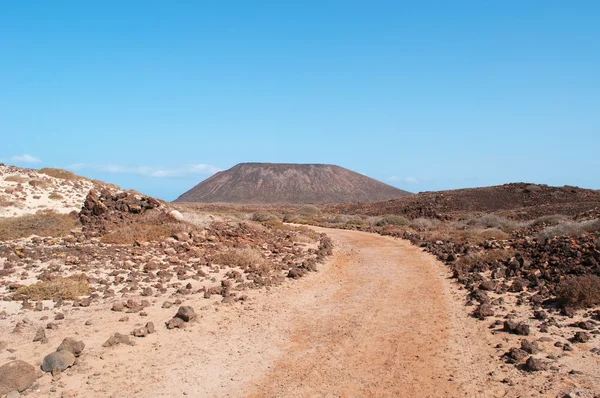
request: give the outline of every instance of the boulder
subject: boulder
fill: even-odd
[[[64,351],[57,351],[47,355],[44,359],[41,369],[45,372],[54,372],[57,367],[61,372],[72,366],[75,362],[75,356],[71,352],[63,350]]]
[[[36,381],[35,369],[33,366],[21,360],[15,360],[0,367],[0,396],[16,390],[16,391],[21,392],[30,387]]]

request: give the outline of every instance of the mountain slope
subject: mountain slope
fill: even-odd
[[[411,194],[363,175],[335,165],[309,164],[241,163],[228,170],[220,172],[202,182],[178,198],[175,202],[232,203],[334,203],[371,202],[407,196]]]

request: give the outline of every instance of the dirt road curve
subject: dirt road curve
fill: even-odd
[[[167,369],[165,376],[148,385],[147,396],[179,395],[219,397],[388,397],[446,397],[481,396],[482,371],[475,364],[472,350],[464,324],[464,310],[451,294],[447,270],[430,256],[405,241],[354,231],[326,230],[336,244],[335,257],[317,273],[278,289],[266,296],[258,296],[251,310],[236,310],[229,315],[206,311],[200,327],[171,342],[173,351],[152,374],[160,374],[160,368]]]

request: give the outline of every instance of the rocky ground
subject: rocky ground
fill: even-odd
[[[33,236],[0,241],[0,328],[5,331],[0,338],[0,396],[16,390],[26,395],[89,396],[81,391],[67,389],[68,379],[74,373],[95,379],[88,362],[93,357],[109,356],[114,346],[134,346],[137,339],[145,338],[159,330],[184,329],[202,307],[248,306],[260,291],[268,290],[312,271],[332,252],[331,240],[305,228],[269,226],[221,217],[206,217],[174,211],[166,203],[132,192],[79,180],[62,182],[60,178],[46,177],[34,171],[2,167],[9,176],[27,176],[29,180],[21,182],[9,177],[8,185],[16,184],[12,196],[20,201],[17,205],[9,204],[11,215],[35,214],[40,208],[33,196],[42,196],[29,181],[34,178],[49,184],[43,195],[53,191],[68,196],[62,207],[47,206],[42,209],[66,213],[79,206],[79,221],[73,229],[61,236]],[[88,193],[82,198],[80,192],[86,189]],[[193,301],[195,306],[184,305]],[[133,358],[122,358],[126,362]]]

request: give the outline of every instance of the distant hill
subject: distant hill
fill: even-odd
[[[398,214],[407,216],[411,218],[424,217],[442,218],[476,212],[487,213],[497,213],[523,219],[553,214],[575,215],[595,208],[600,206],[600,195],[597,191],[569,186],[559,187],[522,183],[512,183],[503,185],[486,187],[420,193],[408,197],[374,203],[356,203],[329,206],[324,210],[335,213],[369,215],[381,215]]]
[[[250,204],[283,204],[287,203],[304,204],[344,203],[355,202],[371,202],[403,197],[412,194],[363,175],[335,165],[313,164],[245,163],[241,163],[228,170],[217,173],[180,196],[175,202],[227,203]]]

